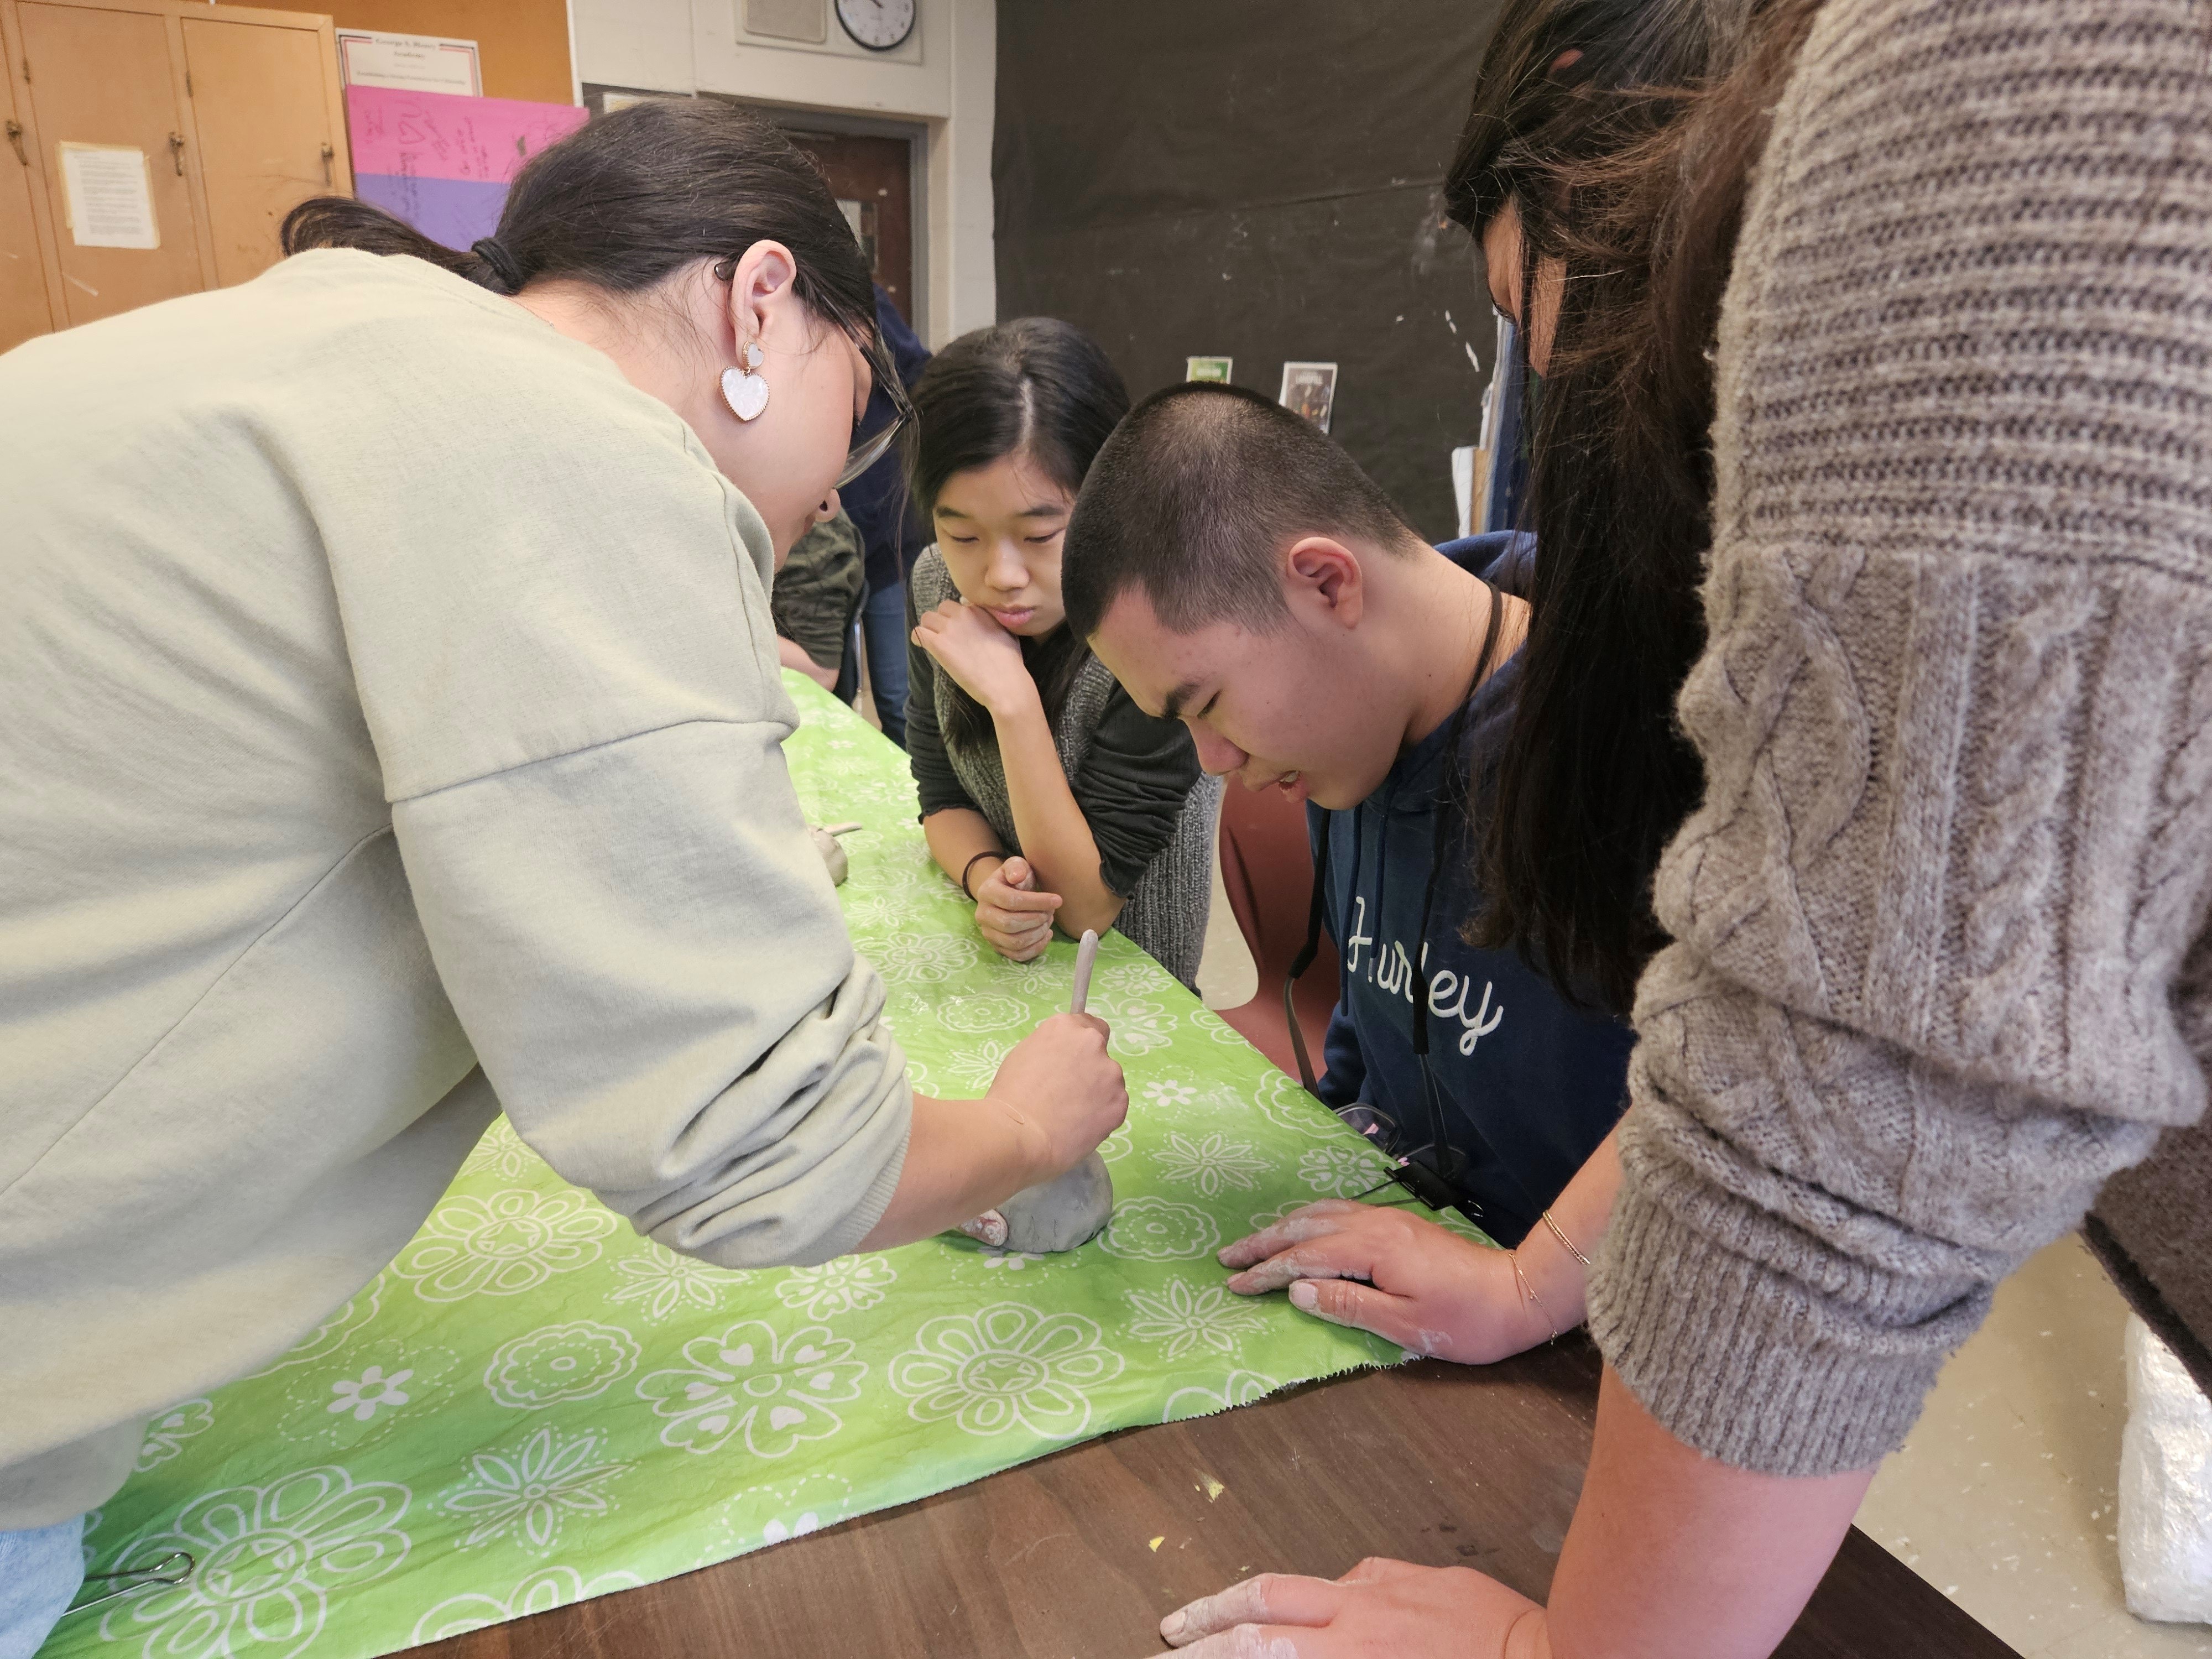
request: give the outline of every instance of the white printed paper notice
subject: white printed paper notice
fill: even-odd
[[[65,189],[65,210],[73,240],[79,246],[155,250],[160,246],[159,229],[151,198],[145,153],[134,147],[91,144],[64,141],[58,147]]]
[[[478,46],[473,40],[416,36],[341,28],[336,33],[342,77],[346,85],[471,96],[482,94]]]

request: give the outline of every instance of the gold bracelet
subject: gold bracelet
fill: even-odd
[[[1548,1209],[1541,1212],[1540,1220],[1571,1256],[1586,1270],[1594,1267],[1591,1259],[1577,1248]]]
[[[1527,1277],[1516,1251],[1510,1253],[1517,1285],[1526,1298],[1541,1312],[1550,1330],[1550,1340],[1556,1340],[1560,1334],[1558,1327]]]

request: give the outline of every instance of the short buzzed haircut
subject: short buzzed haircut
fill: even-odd
[[[1255,633],[1270,631],[1286,613],[1280,557],[1286,546],[1310,534],[1362,541],[1394,552],[1426,545],[1390,500],[1336,443],[1303,417],[1244,388],[1203,382],[1176,385],[1146,398],[1131,410],[1098,453],[1085,478],[1064,537],[1060,587],[1068,625],[1079,639],[1095,635],[1107,611],[1127,590],[1142,592],[1165,628],[1183,634],[1228,619]]]

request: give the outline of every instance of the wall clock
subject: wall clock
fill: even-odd
[[[870,51],[883,52],[897,48],[909,38],[915,27],[918,0],[836,0],[836,15],[848,34],[856,42]]]

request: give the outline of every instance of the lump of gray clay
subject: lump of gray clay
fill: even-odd
[[[821,827],[810,825],[809,834],[829,871],[833,885],[841,885],[847,880],[849,870],[848,855],[837,837]]]
[[[1052,1253],[1073,1249],[1097,1234],[1105,1226],[1114,1207],[1110,1172],[1095,1150],[1058,1177],[1021,1191],[997,1207],[1008,1229],[1004,1249],[1010,1252]]]

